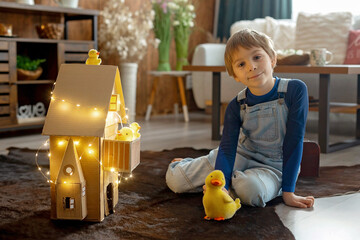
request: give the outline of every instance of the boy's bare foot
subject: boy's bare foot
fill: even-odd
[[[183,158],[174,158],[171,162],[171,163],[176,162],[183,160]]]

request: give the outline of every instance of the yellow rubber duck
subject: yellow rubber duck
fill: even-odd
[[[140,125],[136,122],[134,122],[130,124],[130,129],[131,127],[134,131],[134,139],[138,138],[142,135],[139,133],[140,128],[141,129]]]
[[[102,61],[99,57],[100,52],[96,51],[98,50],[92,49],[88,52],[89,58],[87,58],[86,63],[88,65],[100,65]]]
[[[222,189],[225,185],[225,178],[223,172],[219,170],[215,170],[208,175],[205,180],[206,189],[205,193],[203,197],[203,204],[205,211],[206,217],[205,215],[204,219],[209,220],[213,219],[219,221],[231,218],[233,217],[237,210],[241,208],[240,199],[236,197],[235,201],[226,193]]]
[[[134,137],[134,132],[131,128],[127,127],[122,127],[118,132],[115,138],[116,140],[123,141],[132,141]]]

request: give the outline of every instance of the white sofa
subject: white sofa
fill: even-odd
[[[325,14],[312,14],[300,13],[296,21],[286,20],[276,20],[270,17],[248,21],[240,21],[233,24],[231,28],[231,34],[243,28],[251,28],[265,33],[273,39],[276,50],[287,49],[302,49],[306,51],[311,48],[320,47],[325,47],[334,54],[334,60],[331,64],[342,64],[345,58],[348,40],[348,33],[350,29],[360,29],[360,16],[354,17],[350,13],[342,12],[337,13]],[[356,98],[357,80],[356,76],[351,75],[333,74],[331,78],[330,97],[332,102],[345,102],[352,103],[356,102]],[[200,44],[195,50],[192,63],[194,65],[224,65],[224,56],[225,44]],[[205,108],[205,101],[211,100],[212,87],[211,82],[212,77],[210,73],[194,72],[192,75],[192,85],[195,102],[199,108]],[[244,86],[231,78],[226,73],[222,73],[221,98],[221,102],[229,102]],[[318,74],[280,74],[274,73],[275,76],[301,79],[307,84],[309,95],[318,98],[319,87]]]

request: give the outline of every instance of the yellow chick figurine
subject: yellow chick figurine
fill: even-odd
[[[134,122],[130,124],[130,129],[131,127],[134,131],[134,139],[139,138],[141,136],[139,132],[140,128],[141,129],[140,125],[136,122]]]
[[[134,132],[131,128],[127,127],[122,127],[118,132],[116,137],[115,138],[116,140],[123,141],[132,141],[134,136]]]
[[[213,219],[219,221],[227,219],[232,218],[236,212],[241,206],[239,197],[234,201],[229,195],[222,190],[225,185],[225,178],[223,172],[219,170],[215,170],[208,175],[205,180],[206,189],[205,193],[203,197],[203,204],[205,211],[206,217],[205,215],[204,219],[209,220]]]
[[[89,58],[87,58],[86,63],[88,65],[100,65],[102,61],[99,57],[100,52],[96,51],[98,50],[92,49],[88,52]]]

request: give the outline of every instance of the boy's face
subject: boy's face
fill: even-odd
[[[260,47],[254,47],[247,49],[240,47],[232,54],[233,59],[232,66],[235,80],[242,83],[248,87],[253,94],[258,95],[263,95],[267,93],[271,90],[274,85],[273,73],[273,69],[276,63],[276,59],[271,59],[269,55]]]

